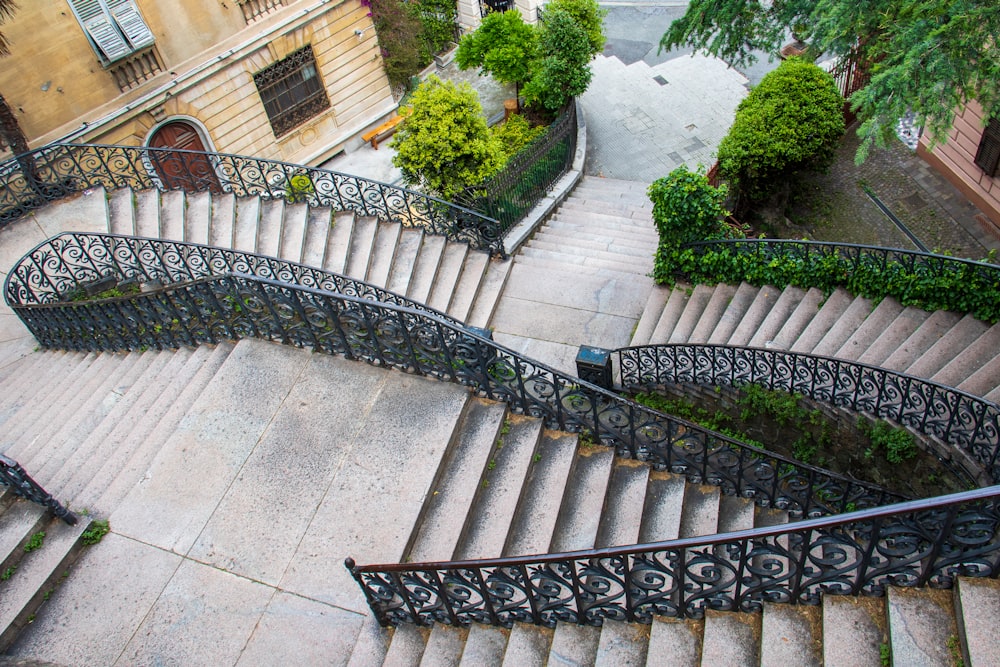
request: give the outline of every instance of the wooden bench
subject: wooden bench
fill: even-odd
[[[384,123],[372,130],[363,134],[362,138],[365,142],[369,142],[374,149],[377,150],[379,142],[391,136],[395,131],[398,125],[403,119],[403,115],[395,115]]]

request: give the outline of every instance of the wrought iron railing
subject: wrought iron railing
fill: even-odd
[[[357,566],[351,558],[345,563],[363,590],[381,625],[401,623],[467,625],[474,622],[510,627],[516,621],[552,627],[557,621],[601,626],[606,619],[650,624],[654,615],[682,618],[701,618],[706,610],[761,611],[764,601],[819,605],[823,595],[883,595],[888,585],[950,587],[957,576],[996,577],[1000,550],[1000,486],[776,526],[641,545],[522,557],[464,561]]]
[[[43,347],[79,350],[115,350],[171,347],[253,336],[360,359],[471,386],[478,394],[508,403],[514,412],[542,418],[549,427],[588,434],[624,454],[697,481],[720,485],[725,492],[754,499],[760,505],[782,508],[801,516],[842,512],[849,507],[872,507],[903,498],[886,490],[749,446],[686,421],[661,414],[531,360],[478,335],[453,320],[408,306],[401,297],[382,292],[365,292],[382,302],[326,291],[316,285],[283,282],[296,276],[260,266],[256,277],[239,271],[245,263],[224,264],[225,252],[214,249],[219,275],[200,277],[191,268],[210,266],[200,254],[205,247],[101,235],[82,235],[89,252],[80,252],[79,235],[67,234],[54,239],[23,258],[8,275],[4,293],[10,305]],[[114,275],[150,277],[140,293],[96,300],[69,301],[68,291],[87,284],[117,262]],[[167,265],[177,267],[173,274],[179,282],[156,287]],[[114,238],[112,247],[100,245]]]
[[[54,515],[70,525],[75,525],[78,518],[43,488],[26,472],[22,466],[12,459],[0,454],[0,485],[9,488],[13,494],[46,507]]]
[[[576,149],[577,129],[576,105],[571,103],[566,110],[547,128],[545,133],[512,157],[501,171],[484,182],[467,189],[457,197],[456,201],[500,222],[504,234],[520,221],[546,194],[552,186],[572,165]]]
[[[468,243],[478,249],[503,255],[502,233],[498,221],[474,211],[418,192],[351,175],[276,161],[228,154],[145,147],[78,144],[52,144],[0,164],[0,227],[52,201],[96,187],[102,187],[109,191],[119,188],[227,192],[237,195],[298,201],[423,228],[429,233]],[[22,165],[34,163],[34,175],[25,175]]]
[[[930,381],[851,361],[779,350],[700,344],[667,344],[624,348],[615,351],[622,387],[630,392],[683,383],[738,387],[750,384],[797,394],[851,410],[890,420],[953,446],[955,455],[952,460],[962,465],[962,452],[968,457],[963,466],[967,475],[990,484],[1000,481],[1000,407],[977,396]]]
[[[8,304],[25,306],[86,298],[89,292],[114,289],[123,295],[130,290],[149,289],[229,273],[240,273],[405,307],[428,312],[455,325],[462,325],[458,320],[422,304],[365,282],[297,263],[257,254],[185,242],[106,234],[66,232],[39,244],[12,267],[4,284],[4,295]]]
[[[679,271],[686,279],[710,284],[722,282],[737,283],[745,281],[755,285],[814,287],[828,292],[842,286],[857,295],[878,298],[891,296],[904,305],[911,305],[930,310],[954,310],[968,313],[986,322],[997,322],[1000,318],[1000,300],[996,297],[1000,282],[1000,266],[942,255],[908,250],[840,243],[769,239],[737,239],[699,242],[684,245]],[[713,254],[719,255],[716,261],[704,261]]]

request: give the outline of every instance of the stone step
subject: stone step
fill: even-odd
[[[650,218],[643,215],[634,215],[618,210],[611,210],[590,204],[582,204],[567,201],[552,216],[553,221],[577,226],[592,233],[598,233],[602,230],[614,230],[630,234],[638,238],[658,242],[658,233]]]
[[[671,290],[661,286],[654,286],[650,293],[639,320],[632,335],[630,346],[640,346],[649,344],[651,338],[663,309],[671,294]]]
[[[760,667],[787,667],[791,665],[806,667],[819,667],[823,666],[822,645],[822,609],[818,606],[765,603],[762,616],[760,644]]]
[[[645,625],[628,623],[612,620],[605,620],[601,629],[598,648],[594,663],[595,667],[614,667],[645,664],[649,643],[649,627]]]
[[[484,276],[479,284],[477,293],[466,321],[468,325],[483,328],[489,327],[501,295],[509,277],[514,261],[494,259],[488,262]]]
[[[972,666],[981,665],[1000,665],[1000,643],[997,642],[995,621],[1000,613],[1000,582],[994,579],[959,577],[954,597],[956,609],[960,619],[958,626],[964,664]],[[952,661],[957,662],[957,657],[952,649]]]
[[[545,257],[538,255],[527,255],[522,252],[513,261],[518,264],[534,267],[538,269],[549,269],[556,271],[580,274],[581,270],[578,265],[568,265],[559,258]],[[630,280],[634,280],[638,274],[631,271],[626,271],[610,268],[603,268],[587,267],[586,275],[597,278]]]
[[[601,215],[595,213],[583,216],[555,214],[545,225],[546,230],[563,232],[569,234],[577,233],[581,234],[600,235],[613,234],[617,239],[626,240],[636,244],[643,244],[655,250],[659,241],[657,231],[644,225],[620,217]]]
[[[949,645],[958,645],[958,631],[951,590],[917,589],[889,586],[887,596],[887,609],[890,645],[893,665],[953,665],[954,661]]]
[[[720,345],[727,344],[748,310],[753,304],[760,290],[756,287],[748,283],[742,282],[737,288],[735,293],[726,310],[721,316],[715,328],[712,332],[707,342],[713,345]]]
[[[993,362],[993,368],[997,367],[997,358],[1000,353],[1000,326],[992,325],[970,344],[963,349],[955,350],[961,354],[957,354],[947,364],[931,376],[931,380],[949,386],[960,386],[967,378],[971,379],[977,371],[984,369]],[[986,393],[1000,384],[1000,376],[995,376],[991,387],[986,381],[977,393]],[[978,380],[983,383],[983,374]]]
[[[423,242],[424,235],[422,230],[413,228],[403,228],[400,233],[395,253],[395,258],[386,287],[389,291],[401,295],[405,295],[413,274],[413,270]]]
[[[503,658],[502,667],[544,667],[548,659],[554,633],[553,629],[522,623],[516,623],[511,631]]]
[[[885,598],[824,595],[822,606],[823,664],[827,667],[847,667],[857,665],[883,665],[882,653],[888,651],[889,641]]]
[[[365,217],[355,217],[348,259],[344,270],[344,274],[363,281],[368,275],[374,251],[376,234],[379,224],[377,218]]]
[[[365,281],[383,288],[387,286],[394,261],[401,231],[401,225],[384,222],[377,222],[373,255]]]
[[[682,476],[654,470],[649,473],[638,539],[639,543],[673,540],[679,537],[686,482]]]
[[[605,203],[625,205],[629,207],[651,209],[652,204],[645,190],[622,189],[614,187],[608,187],[592,182],[583,181],[572,190],[571,198],[578,201],[597,201]]]
[[[445,247],[440,263],[426,302],[430,307],[442,312],[447,312],[453,294],[458,284],[469,249],[468,245],[462,243],[448,242]]]
[[[677,319],[666,343],[678,344],[687,343],[700,320],[714,293],[714,288],[704,285],[696,285],[686,302],[683,310]]]
[[[901,348],[905,341],[931,316],[930,312],[907,306],[878,336],[857,360],[862,363],[878,366],[882,365],[894,352]]]
[[[234,249],[244,252],[253,253],[257,251],[262,205],[261,199],[253,197],[239,197],[235,199],[234,220],[234,230],[233,235]]]
[[[904,372],[918,359],[954,327],[962,319],[960,315],[944,311],[935,311],[882,362],[884,367],[900,372]]]
[[[234,194],[226,194],[213,194],[212,199],[211,220],[209,234],[209,245],[225,248],[235,248],[236,206],[236,199]]]
[[[183,241],[205,245],[209,244],[209,239],[213,201],[213,193],[205,191],[206,192],[186,193],[186,208],[184,212],[184,218]]]
[[[861,297],[857,297],[852,300],[843,313],[825,334],[810,353],[825,356],[834,356],[837,352],[858,329],[872,312],[873,306],[871,300]]]
[[[805,297],[805,291],[795,287],[786,287],[782,292],[764,319],[750,338],[749,347],[772,348],[774,340]]]
[[[553,532],[553,537],[549,547],[549,552],[557,552],[590,549],[594,547],[600,523],[600,518],[614,461],[614,454],[611,449],[582,440],[578,446],[566,485],[566,489]]]
[[[567,623],[558,623],[554,631],[547,661],[547,665],[595,665],[600,641],[600,628],[591,626],[584,626]]]
[[[280,199],[261,200],[258,223],[256,234],[256,253],[270,257],[280,257],[281,240],[283,232],[284,200]]]
[[[789,350],[794,343],[817,315],[821,307],[824,297],[823,293],[819,289],[811,288],[804,295],[779,331],[765,344],[772,349]]]
[[[823,302],[818,311],[805,328],[792,344],[790,350],[794,352],[811,353],[829,331],[837,322],[854,300],[853,296],[845,290],[838,288],[833,291]]]
[[[966,315],[906,369],[906,373],[920,378],[931,378],[951,362],[957,354],[970,346],[989,329],[988,325],[974,318],[970,315]]]
[[[406,296],[415,301],[422,303],[426,303],[435,283],[438,269],[444,253],[446,242],[443,237],[437,236],[425,235],[411,275],[410,283],[407,287]]]
[[[903,312],[903,307],[893,299],[882,299],[874,309],[864,321],[833,355],[839,358],[857,361],[873,343],[892,323]]]
[[[702,641],[704,626],[704,620],[684,620],[662,617],[654,617],[650,627],[649,643],[645,665],[649,667],[698,667],[702,650]]]
[[[134,212],[136,234],[141,237],[156,238],[161,238],[160,209],[161,194],[157,189],[138,194],[134,200],[135,214]]]
[[[459,542],[463,526],[462,518],[467,516],[486,476],[488,464],[506,415],[506,405],[482,399],[471,399],[466,406],[456,431],[455,440],[447,452],[441,466],[442,474],[434,483],[432,494],[425,508],[425,512],[407,550],[407,561],[422,562],[451,559]]]
[[[737,286],[720,284],[712,288],[710,298],[699,318],[697,323],[687,338],[688,343],[707,343],[718,324],[720,319],[728,308],[737,290]]]
[[[710,609],[705,612],[702,646],[701,667],[710,667],[718,665],[752,665],[759,664],[760,649],[761,621],[760,614],[737,612],[721,612]]]
[[[332,227],[327,236],[327,244],[326,255],[323,268],[328,271],[338,274],[345,274],[351,248],[351,241],[356,217],[350,212],[338,212],[333,215]]]
[[[762,323],[781,296],[781,292],[772,286],[765,286],[760,288],[739,322],[726,342],[728,345],[747,346]]]
[[[178,241],[184,241],[185,212],[187,205],[185,193],[179,190],[173,190],[162,193],[160,204],[160,238]]]
[[[462,322],[467,322],[490,263],[490,258],[488,254],[470,249],[463,264],[461,273],[453,291],[446,312]]]
[[[119,189],[112,191],[108,205],[108,231],[113,234],[130,235],[136,235],[135,218],[135,210],[133,199],[137,195],[128,189]]]
[[[510,635],[510,630],[505,628],[478,624],[473,624],[470,628],[461,655],[459,667],[480,667],[486,665],[501,665]]]
[[[420,667],[435,667],[443,665],[459,665],[463,649],[466,644],[469,632],[469,628],[455,627],[439,623],[433,626],[422,655],[420,663]]]
[[[309,208],[305,203],[285,203],[282,207],[282,230],[280,243],[277,256],[292,262],[301,263],[304,257],[306,234],[308,228]]]
[[[511,414],[501,428],[489,458],[470,511],[467,516],[454,558],[461,559],[494,557],[502,552],[521,497],[527,472],[530,467],[540,442],[542,426],[541,421]]]
[[[81,534],[90,527],[91,521],[81,518],[74,527],[58,519],[49,519],[44,528],[44,536],[40,531],[33,534],[41,536],[43,541],[40,547],[23,556],[12,575],[5,581],[0,582],[0,654],[7,650],[24,627],[33,621],[38,610],[56,588],[80,553],[82,547]]]
[[[7,580],[14,575],[25,554],[24,546],[34,534],[45,529],[52,519],[43,506],[14,496],[12,492],[5,490],[0,497],[0,593],[4,590]]]
[[[640,258],[644,260],[654,255],[656,249],[655,245],[646,241],[639,241],[626,239],[621,240],[610,238],[599,239],[596,234],[573,233],[566,229],[544,230],[535,234],[529,242],[536,247],[547,247],[557,249],[561,247],[573,247],[590,250],[615,256],[626,256]]]
[[[994,357],[989,361],[970,373],[958,383],[957,388],[984,398],[1000,390],[1000,355]]]
[[[638,543],[644,505],[649,478],[650,468],[647,464],[631,459],[619,459],[613,464],[607,488],[607,493],[594,546],[600,548],[634,544]]]
[[[329,210],[321,208],[309,208],[306,223],[305,235],[301,262],[307,266],[322,269],[325,265],[327,246],[327,237],[332,227],[332,216]]]
[[[569,216],[571,211],[574,217],[589,217],[589,214],[599,214],[642,221],[650,229],[654,229],[652,219],[651,209],[637,207],[624,202],[618,203],[602,201],[597,199],[590,199],[570,197],[559,207],[559,215]]]
[[[543,241],[532,239],[522,248],[521,253],[545,253],[554,257],[558,256],[565,263],[589,266],[604,266],[624,271],[631,271],[643,274],[650,273],[653,269],[653,256],[626,254],[596,250],[578,244],[568,245]]]
[[[662,310],[649,340],[649,344],[655,345],[667,343],[670,339],[678,321],[682,317],[694,288],[679,284],[670,292],[669,297]]]

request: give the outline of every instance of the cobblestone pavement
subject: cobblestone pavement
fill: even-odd
[[[847,134],[828,173],[814,178],[809,196],[819,204],[800,230],[815,239],[909,248],[916,247],[876,205],[865,191],[870,190],[928,249],[981,260],[990,249],[1000,249],[1000,242],[975,217],[979,211],[953,187],[900,140],[884,149],[874,149],[862,165],[855,165],[854,156],[859,142],[852,128]]]

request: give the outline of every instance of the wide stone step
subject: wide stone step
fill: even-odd
[[[305,247],[305,237],[308,226],[309,208],[305,203],[284,203],[282,207],[282,228],[278,256],[288,261],[302,263]]]
[[[571,270],[575,267],[579,270],[588,272],[593,270],[604,269],[638,275],[645,275],[652,270],[652,258],[645,262],[639,263],[615,257],[609,257],[607,253],[594,255],[594,253],[575,254],[564,249],[560,250],[553,250],[533,247],[529,245],[521,249],[519,256],[526,258],[535,258],[559,262],[567,266],[566,270]]]
[[[260,208],[258,226],[256,237],[256,253],[271,257],[280,257],[281,243],[283,232],[284,201],[280,199],[273,199],[260,202]]]

